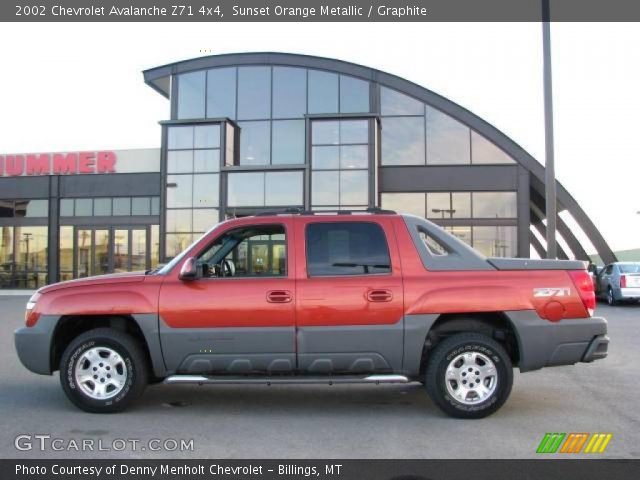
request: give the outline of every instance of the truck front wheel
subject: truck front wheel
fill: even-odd
[[[429,357],[426,373],[426,388],[432,400],[448,415],[459,418],[472,419],[485,417],[497,411],[506,401],[511,391],[513,380],[513,370],[510,358],[504,348],[497,342],[483,334],[469,332],[457,334],[447,338],[438,344]]]
[[[74,405],[85,411],[95,413],[108,413],[121,411],[142,394],[148,380],[148,369],[145,355],[141,347],[135,339],[126,333],[108,328],[98,328],[86,332],[73,339],[63,353],[60,364],[60,379],[64,392]]]

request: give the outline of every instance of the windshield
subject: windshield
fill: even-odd
[[[199,242],[202,237],[207,235],[218,227],[220,224],[218,223],[212,227],[209,231],[199,237],[180,253],[169,262],[156,272],[156,273],[160,275],[164,275],[171,271],[174,266],[181,261],[194,246]]]
[[[619,267],[621,273],[625,274],[640,273],[640,263],[629,263],[627,264],[620,264]]]

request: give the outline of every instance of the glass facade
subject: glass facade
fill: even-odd
[[[165,228],[166,234],[165,252],[167,256],[173,257],[192,241],[193,237],[201,235],[219,220],[220,193],[221,143],[221,127],[219,123],[197,125],[173,126],[167,128],[167,162]]]
[[[67,280],[116,272],[141,271],[155,268],[159,264],[160,252],[159,225],[116,226],[78,226],[62,225],[59,230],[59,280]]]
[[[178,75],[177,119],[208,119],[222,120],[236,133],[238,150],[231,151],[227,144],[224,158],[220,158],[220,144],[208,146],[207,161],[191,139],[193,126],[168,126],[167,169],[166,257],[172,257],[202,230],[220,207],[226,215],[245,214],[269,207],[303,207],[318,210],[345,209],[363,209],[377,204],[378,174],[376,167],[514,164],[514,160],[489,140],[448,114],[403,92],[359,78],[337,72],[294,66],[256,64],[215,68]],[[447,227],[473,245],[475,221],[481,219],[484,227],[494,220],[501,222],[505,232],[511,231],[504,221],[516,223],[516,192],[425,191],[419,192],[381,193],[380,207],[414,214],[437,221],[448,221]],[[216,170],[196,181],[195,172],[204,172],[212,164],[227,166],[221,174]],[[196,208],[208,208],[212,215],[196,213]],[[509,243],[511,237],[505,233],[501,245]],[[486,231],[480,230],[477,238],[484,238]],[[460,225],[449,225],[455,219]]]
[[[152,197],[107,197],[85,198],[64,198],[60,200],[60,217],[95,217],[118,216],[158,216],[160,213],[160,198],[156,196]]]
[[[332,207],[339,208],[347,206],[351,208],[366,208],[369,202],[369,150],[370,146],[369,137],[370,120],[360,119],[343,119],[339,120],[316,120],[312,121],[311,150],[311,208],[324,207]]]
[[[0,218],[43,218],[48,216],[48,200],[0,200]]]
[[[0,226],[0,288],[22,288],[35,289],[48,284],[48,226]]]
[[[517,255],[517,192],[467,192],[381,193],[381,207],[401,212],[413,214],[439,223],[448,231],[487,256],[513,257]]]
[[[381,87],[380,97],[382,122],[382,145],[381,164],[390,166],[405,165],[430,165],[515,164],[514,160],[488,140],[459,121],[439,110],[423,103],[409,96],[387,87]]]

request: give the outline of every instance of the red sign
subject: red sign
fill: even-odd
[[[0,176],[22,176],[92,174],[116,173],[116,154],[112,151],[92,152],[50,153],[19,155],[0,155]]]

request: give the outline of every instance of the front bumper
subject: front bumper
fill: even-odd
[[[554,323],[540,318],[535,311],[518,311],[508,313],[516,331],[520,356],[518,365],[521,372],[525,372],[551,366],[571,365],[580,362],[590,362],[607,357],[609,341],[607,334],[607,323],[605,319],[600,317],[595,317],[580,319],[566,319]]]
[[[52,374],[51,355],[52,338],[58,317],[50,316],[41,316],[33,327],[23,327],[16,330],[14,334],[14,340],[17,353],[21,362],[26,368],[35,373],[46,375]]]

